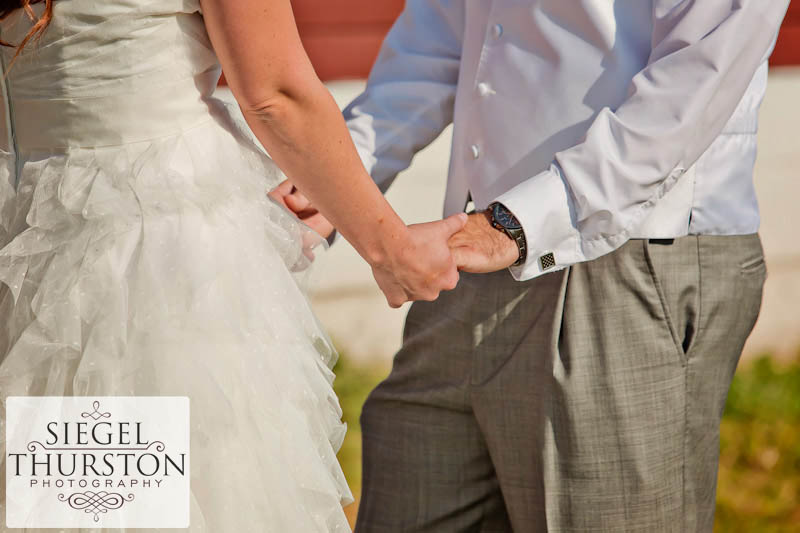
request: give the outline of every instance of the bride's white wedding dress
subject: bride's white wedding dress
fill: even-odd
[[[40,43],[31,43],[9,71],[14,49],[4,47],[3,118],[0,137],[0,395],[189,396],[191,403],[191,531],[215,532],[317,532],[350,531],[340,504],[352,499],[335,455],[344,435],[340,407],[332,389],[334,350],[312,313],[295,275],[308,265],[302,249],[310,231],[265,196],[281,177],[274,164],[257,149],[223,103],[213,98],[220,67],[207,37],[198,0],[56,0],[53,20]],[[1,24],[0,38],[18,44],[31,25],[20,9]],[[0,479],[0,512],[4,499],[4,479]],[[6,453],[0,442],[0,468]]]

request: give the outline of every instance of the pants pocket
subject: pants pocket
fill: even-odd
[[[746,260],[740,264],[740,273],[745,276],[756,275],[760,274],[765,275],[766,273],[766,268],[765,259],[763,253],[760,253],[757,257]]]
[[[696,238],[689,236],[669,241],[643,241],[645,256],[653,283],[661,301],[666,323],[670,330],[678,352],[685,363],[699,333],[700,279],[699,253]]]

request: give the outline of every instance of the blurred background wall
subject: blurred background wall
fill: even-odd
[[[405,0],[291,0],[296,20],[304,46],[320,78],[325,81],[341,79],[362,79],[366,77],[379,49],[385,35],[403,8]]]

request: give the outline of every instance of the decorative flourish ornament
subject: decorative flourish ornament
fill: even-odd
[[[101,418],[109,418],[111,415],[110,411],[103,413],[99,411],[100,403],[99,401],[94,401],[92,405],[94,410],[95,411],[89,412],[82,412],[80,417],[87,418],[91,418],[95,420],[99,420]]]
[[[94,521],[98,522],[101,513],[106,513],[110,510],[118,509],[122,507],[125,502],[133,501],[134,495],[129,493],[126,497],[118,493],[111,493],[104,491],[95,492],[87,490],[87,491],[72,494],[67,497],[63,492],[58,495],[58,500],[67,502],[73,509],[82,510],[86,513],[92,513],[94,516]]]

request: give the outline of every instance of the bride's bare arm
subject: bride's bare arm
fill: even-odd
[[[446,244],[448,236],[463,226],[463,218],[459,217],[442,222],[408,228],[388,204],[363,167],[338,108],[328,91],[317,77],[300,41],[289,0],[202,0],[205,24],[232,91],[255,135],[286,174],[372,266],[378,282],[392,305],[403,303],[394,280],[404,289],[406,299],[434,299],[440,290],[452,288],[457,280],[455,265]]]

